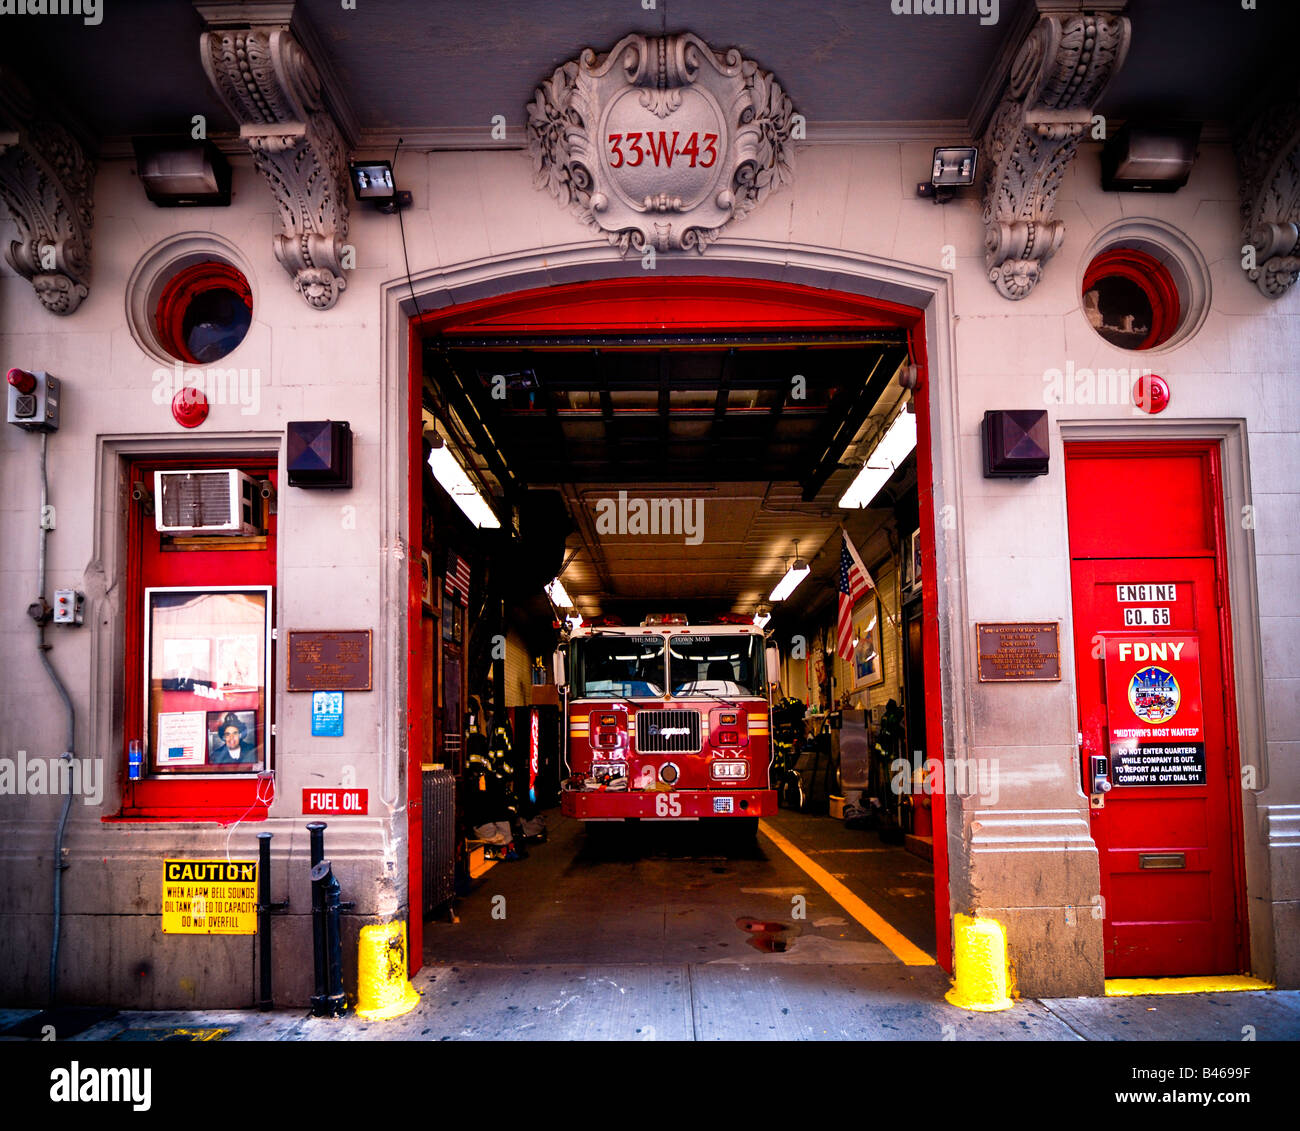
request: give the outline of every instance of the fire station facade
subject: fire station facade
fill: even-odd
[[[502,119],[407,135],[389,175],[413,199],[396,214],[366,205],[399,133],[369,94],[378,31],[338,32],[337,5],[196,2],[178,29],[209,131],[189,152],[231,170],[226,200],[163,208],[145,195],[149,153],[124,139],[160,130],[131,123],[94,137],[95,106],[72,76],[80,48],[142,63],[129,35],[100,52],[116,16],[69,46],[60,83],[6,64],[0,110],[0,196],[4,198],[0,325],[11,410],[28,415],[0,432],[0,769],[0,998],[18,1005],[45,999],[143,1008],[247,1005],[255,995],[256,939],[239,930],[249,893],[226,890],[231,929],[200,932],[168,898],[165,861],[255,859],[258,832],[272,835],[276,999],[304,1001],[311,991],[307,821],[328,822],[326,852],[343,889],[348,978],[362,925],[405,923],[416,968],[422,944],[422,765],[453,760],[459,739],[440,720],[468,698],[472,598],[490,561],[524,534],[475,529],[428,477],[427,343],[441,337],[606,332],[620,322],[684,336],[800,326],[830,333],[888,330],[906,355],[896,377],[916,410],[927,756],[941,761],[934,807],[939,963],[950,968],[955,915],[1001,923],[1017,988],[1026,995],[1098,994],[1112,975],[1240,973],[1300,986],[1300,431],[1297,201],[1300,107],[1294,90],[1206,113],[1199,141],[1144,128],[1130,73],[1178,47],[1141,44],[1144,5],[1114,0],[1003,3],[1001,18],[895,16],[883,0],[878,14],[845,4],[842,22],[979,60],[962,131],[903,103],[884,120],[828,110],[837,54],[790,58],[775,5],[748,5],[742,14],[629,11],[583,34],[578,12],[503,18],[510,66],[455,79],[489,87]],[[197,531],[175,473],[225,472],[230,529]],[[506,704],[521,702],[534,649],[506,630]],[[1169,161],[1141,164],[1151,136],[1186,157],[1185,184],[1157,192]],[[478,432],[455,455],[482,481],[495,467]],[[192,104],[178,95],[164,116],[189,140]],[[428,67],[456,68],[457,52],[428,38]],[[755,546],[776,581],[785,546]],[[546,50],[532,51],[529,19],[549,29]],[[528,98],[514,97],[509,72],[527,73]],[[1264,24],[1224,32],[1255,42]]]

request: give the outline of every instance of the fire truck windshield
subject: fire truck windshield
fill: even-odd
[[[572,645],[574,696],[578,698],[658,698],[664,694],[665,681],[664,638],[660,635],[596,635],[575,640]]]
[[[670,666],[672,693],[675,697],[713,697],[760,696],[764,694],[763,677],[765,668],[762,639],[757,635],[717,634],[673,635],[670,640]]]

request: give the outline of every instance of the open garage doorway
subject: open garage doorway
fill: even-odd
[[[716,921],[730,910],[753,946],[785,947],[781,933],[805,922],[844,923],[840,936],[949,967],[949,899],[942,781],[924,771],[942,763],[943,738],[924,329],[918,310],[849,294],[751,280],[689,278],[604,280],[521,292],[444,309],[411,325],[410,545],[423,547],[408,601],[412,954],[437,958],[438,925],[421,921],[448,893],[429,847],[450,842],[459,865],[450,883],[464,893],[500,853],[466,823],[483,779],[465,772],[483,750],[498,773],[504,757],[526,814],[550,810],[549,840],[521,868],[492,879],[505,904],[558,899],[583,910],[563,931],[546,936],[542,914],[527,916],[547,947],[576,962],[597,937],[604,955],[637,962],[667,909],[663,891],[693,890]],[[718,849],[707,831],[666,821],[605,839],[558,815],[554,805],[597,716],[568,716],[549,669],[552,650],[572,624],[640,626],[665,614],[680,615],[692,631],[728,619],[777,644],[780,660],[768,738],[780,808],[764,818],[753,851]],[[890,433],[900,429],[916,437],[855,510],[838,505]],[[872,583],[851,602],[847,648],[840,636],[838,590],[845,545]],[[773,602],[772,590],[798,559],[809,573],[791,596]],[[466,483],[453,488],[430,469],[450,456]],[[491,503],[491,519],[453,502],[458,489]],[[678,937],[696,948],[712,944],[708,929]],[[639,906],[638,891],[665,905]],[[559,578],[564,596],[542,587]]]

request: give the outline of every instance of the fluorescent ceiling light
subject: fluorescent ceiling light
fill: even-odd
[[[762,611],[754,613],[753,620],[754,625],[760,628],[764,628],[771,618],[771,612]]]
[[[781,601],[787,598],[810,572],[810,566],[797,557],[794,563],[778,583],[769,596],[770,601]]]
[[[436,480],[447,492],[474,525],[480,528],[498,529],[501,523],[473,484],[465,471],[440,436],[429,437],[433,446],[428,459],[429,466]]]
[[[863,467],[839,501],[838,506],[845,509],[855,509],[868,506],[916,446],[916,416],[903,410],[894,420],[883,437],[869,455]]]
[[[544,588],[554,605],[559,608],[572,608],[574,603],[567,593],[558,577]]]

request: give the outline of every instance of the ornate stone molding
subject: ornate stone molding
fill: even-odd
[[[691,249],[702,252],[730,222],[747,214],[771,193],[793,179],[793,105],[773,76],[734,49],[718,53],[692,33],[659,37],[629,34],[602,57],[590,48],[556,70],[528,105],[528,137],[537,183],[622,251]]]
[[[983,212],[987,275],[1004,297],[1015,300],[1025,297],[1038,282],[1045,262],[1059,249],[1064,237],[1064,223],[1054,218],[1055,197],[1064,173],[1076,151],[1079,139],[1091,123],[1093,109],[1113,74],[1121,67],[1131,38],[1129,19],[1106,12],[1084,12],[1042,16],[1021,46],[1010,69],[1006,88],[986,132],[982,147],[986,177]]]
[[[42,305],[53,314],[64,315],[73,313],[90,291],[94,165],[72,133],[49,115],[31,92],[10,70],[0,67],[0,193],[17,223],[20,237],[5,248],[5,258],[15,271],[31,282]]]
[[[1300,94],[1293,92],[1289,98],[1272,104],[1256,116],[1237,141],[1243,221],[1243,241],[1255,249],[1254,266],[1244,268],[1263,295],[1277,299],[1294,285],[1300,273]]]
[[[346,284],[340,259],[348,230],[346,143],[326,101],[318,69],[287,23],[249,24],[246,10],[236,8],[232,16],[220,18],[216,11],[200,9],[210,23],[200,40],[202,63],[212,85],[241,126],[240,132],[253,157],[255,166],[270,185],[279,208],[283,231],[274,238],[274,253],[308,304],[318,309],[332,308]],[[231,9],[231,5],[214,5],[213,9]]]

